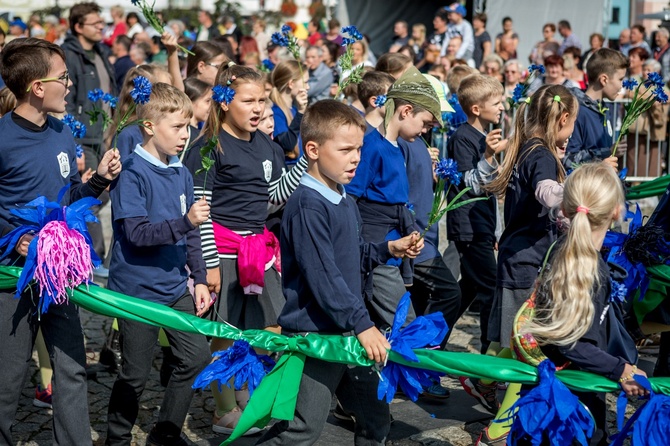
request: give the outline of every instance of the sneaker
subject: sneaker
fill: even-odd
[[[506,440],[509,433],[506,433],[499,437],[495,438],[490,438],[488,431],[488,426],[483,429],[475,445],[476,446],[506,446]]]
[[[35,390],[35,397],[33,400],[33,405],[37,407],[46,408],[52,409],[52,387],[50,382],[46,389],[42,389],[40,385],[38,384]]]
[[[341,421],[350,422],[355,423],[356,421],[355,417],[346,411],[344,409],[338,399],[337,402],[335,409],[332,411],[332,415],[337,419]]]
[[[232,434],[242,414],[242,410],[237,406],[221,417],[217,416],[216,409],[213,416],[212,427],[213,432],[228,435]],[[247,436],[256,434],[262,431],[263,429],[252,427],[242,435]]]
[[[450,397],[450,390],[438,383],[434,383],[433,385],[423,388],[423,391],[420,396],[433,399],[446,399]]]
[[[486,410],[495,415],[500,407],[500,404],[497,399],[497,383],[493,383],[488,385],[482,384],[479,379],[474,378],[460,377],[459,380],[462,386],[467,393],[478,401]]]

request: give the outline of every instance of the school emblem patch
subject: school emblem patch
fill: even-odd
[[[70,164],[68,154],[64,152],[62,152],[57,155],[57,159],[59,164],[61,176],[64,178],[68,178],[68,177],[70,173]]]
[[[265,180],[268,182],[271,180],[272,176],[272,161],[268,160],[266,160],[261,164],[263,165],[264,173]]]
[[[186,209],[187,207],[186,202],[186,198],[185,194],[181,194],[180,197],[181,212],[182,216],[186,214]]]

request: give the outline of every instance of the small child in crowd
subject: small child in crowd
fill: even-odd
[[[461,312],[464,312],[471,303],[478,299],[480,306],[481,352],[485,352],[488,346],[487,335],[488,321],[496,285],[496,260],[494,250],[496,243],[496,229],[498,206],[496,197],[486,192],[482,187],[495,179],[499,165],[495,156],[506,148],[507,140],[503,139],[501,129],[496,129],[489,132],[489,126],[499,123],[503,109],[503,87],[495,78],[478,74],[473,74],[463,79],[458,90],[459,101],[467,117],[467,122],[459,127],[449,139],[447,147],[447,157],[455,160],[463,177],[461,185],[452,185],[449,189],[448,200],[450,201],[468,186],[471,190],[462,196],[463,200],[484,196],[487,200],[477,201],[461,207],[447,213],[447,236],[449,241],[454,243],[459,254],[461,277],[459,284],[461,291]]]
[[[64,206],[83,197],[98,197],[122,169],[118,151],[108,151],[103,155],[95,173],[87,183],[82,183],[77,168],[75,142],[69,127],[49,114],[64,114],[65,98],[71,85],[63,51],[59,46],[37,38],[14,39],[3,48],[0,62],[2,79],[17,99],[16,109],[0,118],[0,133],[4,136],[0,151],[0,234],[4,235],[23,223],[9,212],[41,195],[53,203],[64,186],[71,186],[60,204]],[[31,286],[21,292],[19,299],[14,297],[15,289],[0,289],[0,340],[0,444],[13,444],[11,430],[30,363],[36,332],[41,329],[50,357],[53,371],[53,445],[91,444],[91,437],[87,396],[84,339],[77,306],[71,302],[50,306],[48,312],[41,314],[38,307],[39,288]],[[2,260],[3,265],[23,266],[33,234],[25,234],[19,239],[14,251]]]
[[[366,135],[383,124],[385,115],[385,105],[379,102],[380,97],[385,96],[395,80],[391,75],[380,71],[371,71],[364,74],[361,82],[358,86],[358,95],[361,102],[365,108],[365,119],[367,124]]]
[[[371,320],[362,296],[361,270],[386,261],[389,257],[416,256],[424,245],[416,233],[401,239],[374,244],[364,243],[361,237],[361,223],[356,204],[344,188],[356,175],[366,125],[363,118],[350,106],[331,100],[316,102],[307,110],[301,126],[309,167],[298,188],[289,200],[283,217],[281,238],[284,292],[287,300],[279,319],[283,332],[295,336],[311,333],[356,335],[372,361],[383,362],[390,345]],[[356,409],[355,444],[383,445],[390,428],[389,405],[377,398],[377,374],[360,372],[358,381],[351,379],[351,370],[365,369],[361,367],[348,370],[348,366],[307,357],[298,395],[295,418],[291,421],[282,421],[275,424],[257,444],[261,445],[312,444],[318,440],[327,418],[335,389],[342,403]]]
[[[280,63],[275,67],[271,75],[271,80],[273,87],[270,98],[274,104],[273,107],[275,123],[274,141],[278,143],[285,152],[287,163],[294,164],[301,154],[301,150],[299,146],[300,126],[302,118],[308,104],[309,74],[306,68],[300,69],[300,62],[293,60],[288,60]]]
[[[192,176],[179,160],[178,154],[185,149],[188,136],[188,127],[193,111],[190,101],[184,93],[165,83],[154,84],[149,103],[137,106],[137,117],[142,121],[143,143],[137,147],[124,163],[124,171],[112,188],[112,214],[114,225],[114,238],[108,289],[167,306],[188,314],[204,315],[209,310],[210,300],[198,226],[209,217],[209,205],[205,199],[195,200]],[[159,327],[131,320],[119,319],[122,366],[112,390],[108,411],[107,445],[126,445],[132,441],[131,431],[137,418],[140,397],[150,373]],[[193,394],[192,384],[196,376],[211,360],[205,336],[165,328],[175,362],[156,424],[149,434],[147,444],[155,445],[178,444]],[[187,288],[187,265],[195,285],[195,296]]]

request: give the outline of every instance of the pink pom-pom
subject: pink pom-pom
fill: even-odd
[[[84,237],[78,231],[68,228],[65,221],[53,221],[48,223],[40,230],[37,248],[37,266],[34,277],[40,285],[40,296],[51,296],[56,304],[61,304],[67,302],[68,298],[67,290],[75,287],[92,279],[93,266],[89,247]]]

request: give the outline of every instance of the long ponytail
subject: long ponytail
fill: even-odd
[[[624,198],[621,182],[612,168],[601,163],[591,163],[579,167],[566,179],[562,207],[564,215],[571,220],[566,239],[555,255],[550,267],[539,280],[538,296],[534,318],[522,328],[522,332],[531,333],[540,344],[551,344],[565,346],[570,346],[586,334],[594,320],[594,307],[592,299],[592,291],[599,285],[598,262],[599,252],[592,239],[592,232],[609,226],[614,216],[624,203]]]

